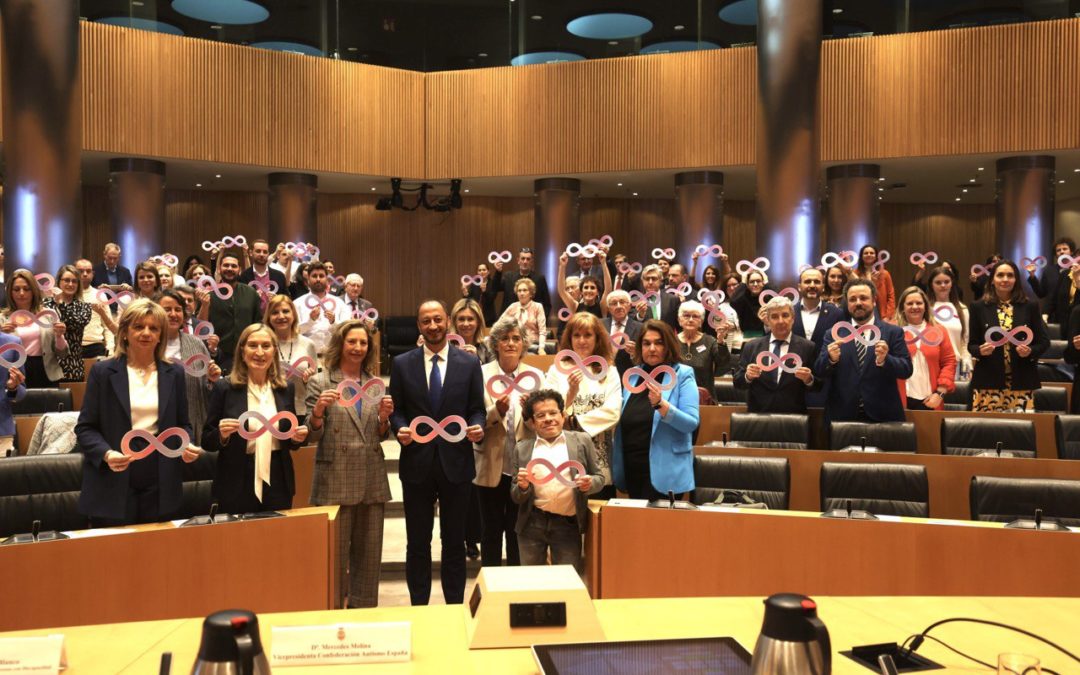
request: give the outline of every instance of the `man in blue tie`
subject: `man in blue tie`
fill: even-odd
[[[419,306],[417,323],[423,338],[422,346],[393,359],[389,389],[394,405],[391,426],[402,447],[398,471],[402,482],[407,535],[406,576],[412,605],[428,605],[431,588],[431,545],[435,502],[439,504],[441,547],[441,582],[446,604],[463,603],[466,574],[465,561],[465,527],[472,481],[475,476],[473,444],[483,440],[486,417],[483,377],[479,360],[465,351],[450,347],[447,340],[448,318],[445,306],[438,300],[427,300]],[[410,426],[415,417],[426,416],[440,422],[453,414],[466,420],[466,436],[456,443],[437,436],[426,442],[415,441]],[[445,430],[451,434],[460,432],[457,425],[452,424]],[[421,435],[430,433],[426,426],[417,430]]]

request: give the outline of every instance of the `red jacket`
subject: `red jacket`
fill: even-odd
[[[907,342],[909,354],[913,357],[916,349],[921,350],[927,363],[932,389],[943,388],[947,393],[955,390],[956,357],[947,331],[940,324],[936,324],[932,327],[940,331],[944,338],[941,344],[936,346],[931,346],[920,340],[914,343]],[[901,399],[906,405],[906,380],[898,379],[897,383]],[[936,409],[943,409],[943,404]],[[926,329],[930,329],[929,324]]]

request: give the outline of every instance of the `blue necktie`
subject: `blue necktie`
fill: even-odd
[[[432,367],[429,382],[429,400],[433,415],[437,412],[441,398],[442,384],[442,380],[439,366],[440,356],[436,353],[432,358]]]
[[[784,342],[783,340],[775,339],[773,342],[773,347],[772,352],[778,360],[781,358],[781,347]],[[778,368],[777,371],[777,382],[779,383],[783,373],[783,370]]]

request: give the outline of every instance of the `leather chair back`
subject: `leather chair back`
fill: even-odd
[[[976,417],[954,417],[942,419],[941,432],[941,445],[944,455],[976,455],[989,451],[994,451],[998,442],[1002,442],[1002,450],[1011,452],[1015,457],[1034,458],[1036,454],[1036,439],[1034,422],[1027,420],[999,419]]]
[[[1062,334],[1061,325],[1056,323],[1047,323],[1046,326],[1048,338],[1051,340],[1058,340],[1062,339]]]
[[[973,476],[970,487],[971,520],[1009,522],[1021,518],[1033,518],[1036,509],[1042,509],[1043,516],[1058,519],[1062,524],[1074,527],[1080,526],[1080,481],[980,476]]]
[[[972,394],[970,387],[970,382],[965,381],[955,383],[955,390],[946,394],[944,400],[944,409],[964,411],[971,409]]]
[[[821,511],[846,507],[849,500],[853,509],[864,510],[877,515],[889,515],[915,517],[929,517],[929,491],[926,467],[922,465],[824,462],[821,468],[820,479]]]
[[[743,446],[752,447],[790,449],[807,449],[809,445],[809,420],[808,415],[780,414],[733,413],[730,422],[731,440]]]
[[[697,504],[714,502],[723,490],[736,490],[759,502],[767,504],[770,509],[786,510],[789,504],[790,482],[790,470],[787,458],[699,455],[694,457],[695,490],[691,500]]]
[[[1039,358],[1040,361],[1053,361],[1063,359],[1067,345],[1067,341],[1060,339],[1050,339],[1048,348]]]
[[[914,422],[871,423],[855,422],[832,422],[830,426],[830,448],[836,450],[843,449],[851,446],[860,447],[865,437],[866,446],[874,447],[886,452],[917,452],[917,440]]]
[[[1080,460],[1080,415],[1058,415],[1055,422],[1058,459]]]
[[[13,457],[0,460],[0,539],[14,534],[31,532],[34,520],[41,520],[41,530],[62,530],[84,529],[88,527],[88,518],[78,512],[77,503],[81,488],[83,455],[79,454],[61,454],[57,455],[37,455]]]
[[[1036,390],[1035,389],[1034,398],[1035,411],[1042,413],[1064,413],[1068,412],[1068,398],[1066,388],[1058,386],[1046,386]]]
[[[416,324],[416,316],[391,316],[385,317],[385,329],[383,333],[383,345],[388,354],[392,357],[415,348],[420,334]]]
[[[715,380],[714,399],[718,405],[745,405],[747,400],[747,390],[736,388],[730,379]]]
[[[27,388],[25,397],[12,405],[12,415],[40,415],[49,412],[75,411],[71,389],[63,388]]]
[[[181,510],[175,518],[186,518],[208,514],[213,500],[211,492],[212,483],[216,473],[218,454],[206,452],[197,461],[183,466],[183,494]]]

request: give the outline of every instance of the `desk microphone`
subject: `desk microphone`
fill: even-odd
[[[1040,530],[1042,522],[1042,508],[1036,508],[1034,517],[1035,523],[1035,530]]]
[[[676,500],[674,492],[669,490],[668,492],[669,506],[670,509],[674,509]]]
[[[1001,455],[1003,447],[1003,443],[1001,441],[997,441],[995,447],[996,453],[999,459]]]
[[[219,506],[217,502],[212,502],[209,511],[209,524],[215,524],[215,517],[218,510]]]
[[[862,452],[866,453],[867,441],[867,437],[865,436],[861,436],[860,439]]]
[[[847,514],[847,518],[850,519],[852,515],[852,500],[848,498],[845,502],[845,506]]]
[[[727,446],[728,440],[728,433],[726,432],[722,432],[722,444],[723,446]]]

